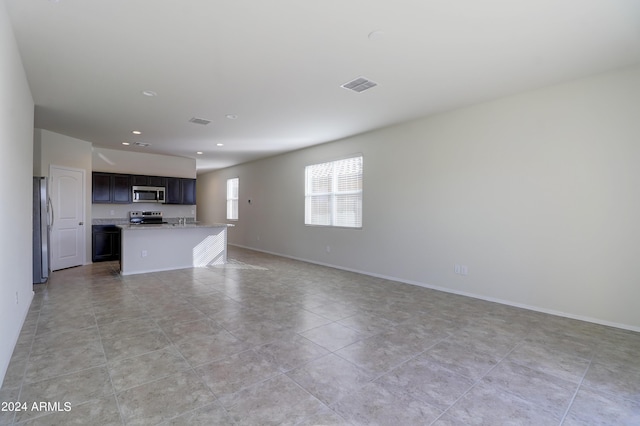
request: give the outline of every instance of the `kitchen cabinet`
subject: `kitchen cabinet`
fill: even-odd
[[[181,179],[182,204],[191,205],[196,205],[196,179]]]
[[[123,203],[127,204],[132,202],[132,198],[130,176],[126,175],[113,175],[112,197],[113,203]]]
[[[146,186],[161,187],[165,187],[167,178],[165,177],[155,176],[135,175],[131,175],[131,184],[134,186]]]
[[[196,205],[196,179],[180,178],[167,178],[166,193],[166,204],[177,204]]]
[[[92,172],[92,203],[119,203],[126,204],[131,203],[131,179],[129,175],[97,172]]]
[[[105,261],[120,260],[121,233],[120,228],[114,225],[92,225],[92,261],[95,262]]]
[[[92,175],[92,203],[110,203],[112,199],[111,196],[111,174],[94,172]]]
[[[132,186],[145,186],[162,187],[166,188],[165,198],[167,204],[177,204],[196,205],[196,179],[170,177],[135,175],[100,172],[92,172],[92,203],[107,203],[132,204]]]

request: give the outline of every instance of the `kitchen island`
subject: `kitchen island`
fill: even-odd
[[[233,225],[221,224],[163,224],[143,225],[137,224],[117,225],[121,230],[121,248],[120,269],[121,275],[127,275],[196,267],[205,267],[209,265],[218,265],[226,263],[227,247],[227,227]]]

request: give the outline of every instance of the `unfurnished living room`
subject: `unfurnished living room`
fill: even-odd
[[[0,247],[0,425],[640,425],[640,280],[636,265],[640,252],[640,3],[632,0],[345,1],[341,2],[188,0],[0,0],[0,218],[6,226]]]

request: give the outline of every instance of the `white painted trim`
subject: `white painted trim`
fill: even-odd
[[[229,245],[283,257],[291,259],[333,268],[346,271],[389,280],[444,292],[468,297],[533,311],[592,323],[636,332],[640,332],[640,327],[636,327],[624,324],[606,321],[595,318],[570,314],[563,312],[538,307],[485,296],[467,292],[463,292],[443,287],[435,286],[416,281],[403,279],[340,266],[327,263],[314,261],[269,251],[241,245],[233,244],[227,244]]]
[[[144,270],[138,270],[130,272],[124,272],[120,271],[120,275],[125,276],[139,275],[140,274],[160,272],[175,271],[183,270],[186,269],[201,268],[205,268],[207,267],[186,266],[185,267],[177,268],[159,268]]]

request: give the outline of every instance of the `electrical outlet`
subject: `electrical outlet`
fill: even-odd
[[[326,247],[326,252],[329,253],[331,252],[331,248],[328,244]]]
[[[468,266],[466,265],[461,265],[461,275],[465,276],[468,275]]]
[[[148,255],[148,254],[147,250],[142,250],[141,253],[141,257],[147,257]]]
[[[454,267],[454,271],[456,274],[460,274],[461,272],[461,265],[457,264],[455,264]]]

